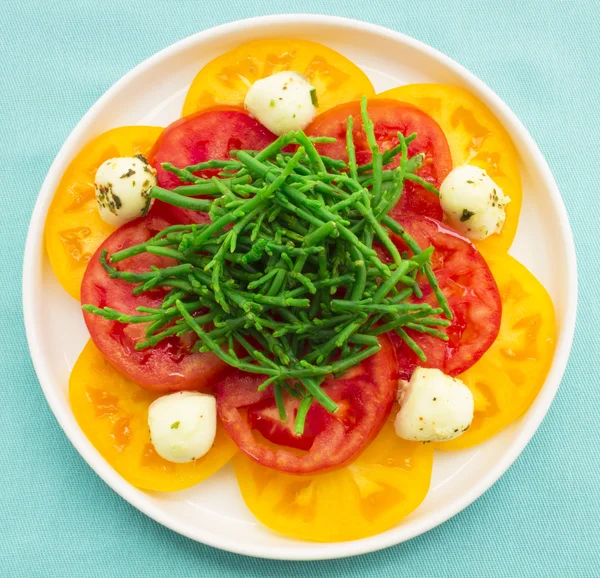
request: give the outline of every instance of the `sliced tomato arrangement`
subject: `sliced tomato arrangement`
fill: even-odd
[[[358,454],[378,433],[390,412],[397,390],[397,365],[394,350],[387,337],[381,339],[382,350],[337,380],[330,376],[321,387],[340,407],[336,413],[330,414],[317,404],[312,405],[307,416],[308,427],[303,435],[298,437],[293,433],[293,422],[298,406],[297,401],[286,394],[285,403],[288,422],[280,423],[272,391],[268,390],[261,392],[256,388],[265,380],[264,376],[238,372],[229,375],[217,386],[217,402],[219,416],[226,430],[244,454],[261,465],[294,474],[306,474],[327,471],[345,464]]]
[[[139,385],[116,370],[107,360],[91,339],[84,348],[72,370],[69,382],[69,397],[74,416],[85,434],[99,452],[114,469],[136,487],[157,491],[176,491],[190,487],[209,477],[228,462],[238,450],[219,424],[213,448],[204,456],[192,462],[176,464],[165,460],[158,455],[150,439],[147,420],[148,406],[160,395],[140,389]]]
[[[439,221],[425,217],[408,216],[398,219],[403,228],[423,249],[433,245],[432,269],[453,313],[452,323],[446,330],[449,340],[444,342],[437,337],[407,329],[407,333],[421,348],[428,358],[424,363],[397,334],[391,333],[396,349],[403,379],[408,379],[416,366],[433,367],[453,376],[460,374],[476,363],[492,344],[498,335],[502,312],[502,302],[496,282],[484,258],[470,241]],[[433,306],[437,305],[436,297],[430,285],[424,282],[422,299],[413,298],[413,302],[426,302]],[[394,241],[404,250],[408,249],[397,236]]]
[[[211,353],[192,352],[193,342],[184,342],[177,336],[168,337],[156,346],[140,351],[135,350],[135,344],[144,339],[147,324],[123,324],[84,311],[84,318],[92,339],[99,349],[116,368],[145,388],[159,392],[206,389],[228,367]],[[162,217],[150,215],[126,224],[113,233],[98,249],[88,266],[82,283],[81,294],[82,303],[93,305],[100,308],[111,307],[130,315],[136,314],[137,307],[141,306],[157,308],[162,302],[167,289],[155,289],[136,296],[132,294],[132,286],[124,281],[110,278],[101,263],[100,256],[105,249],[110,254],[148,240],[173,222]],[[173,263],[171,259],[143,253],[116,264],[117,268],[124,267],[133,272],[148,272],[152,266],[167,266]]]
[[[376,98],[368,101],[368,114],[374,124],[375,135],[381,151],[389,150],[398,144],[398,131],[407,136],[416,131],[417,136],[410,144],[408,150],[409,158],[422,152],[425,156],[423,164],[416,174],[438,188],[452,168],[452,158],[444,133],[436,121],[415,106],[393,100]],[[319,152],[330,157],[347,160],[346,141],[347,120],[350,115],[354,120],[354,128],[353,132],[357,162],[362,165],[371,161],[371,153],[362,126],[360,111],[360,103],[356,101],[340,105],[319,115],[307,129],[307,133],[311,135],[336,137],[337,142],[319,145]],[[406,182],[401,199],[391,211],[389,215],[396,217],[408,214],[426,215],[441,220],[443,213],[437,196],[414,182]],[[397,161],[384,168],[392,168],[399,162]]]
[[[148,159],[157,171],[157,178],[159,186],[169,189],[174,188],[182,184],[177,176],[165,170],[160,163],[168,162],[179,168],[181,168],[210,160],[223,160],[229,158],[229,151],[233,149],[245,149],[260,150],[277,138],[271,132],[241,109],[221,109],[217,108],[197,113],[174,122],[166,128],[150,152]]]
[[[234,456],[233,463],[243,499],[250,510],[264,525],[285,535],[304,540],[327,542],[359,539],[385,531],[396,524],[419,506],[429,490],[433,463],[433,448],[431,444],[421,444],[402,440],[394,433],[393,418],[389,418],[379,434],[352,463],[336,470],[316,475],[293,475],[262,466],[242,454]]]
[[[354,255],[349,244],[368,254],[356,237],[365,225],[352,201],[367,185],[331,176],[350,198],[325,207],[320,186],[323,166],[340,166],[329,159],[319,159],[300,133],[295,144],[261,164],[240,154],[249,187],[234,187],[213,206],[212,216],[220,221],[215,227],[197,228],[181,242],[164,245],[161,256],[145,252],[110,265],[120,270],[139,274],[216,253],[202,273],[212,276],[176,280],[182,302],[195,295],[213,313],[214,325],[201,326],[177,304],[185,329],[149,348],[135,348],[147,338],[148,323],[122,323],[85,311],[84,318],[91,337],[73,368],[69,383],[70,404],[80,427],[97,450],[124,479],[144,490],[175,491],[190,487],[213,474],[232,458],[243,499],[258,521],[287,536],[314,541],[358,540],[389,529],[421,504],[430,486],[434,450],[459,450],[481,443],[521,416],[535,399],[551,366],[556,336],[554,309],[548,293],[527,269],[505,253],[515,236],[522,197],[517,153],[506,130],[481,101],[464,89],[442,85],[412,84],[377,95],[366,74],[345,57],[318,43],[295,39],[268,39],[246,43],[212,60],[200,70],[186,96],[182,117],[167,127],[123,127],[106,132],[87,144],[67,168],[48,213],[45,235],[51,266],[67,292],[90,306],[114,309],[127,316],[144,314],[161,306],[170,287],[156,287],[136,295],[127,282],[111,277],[100,258],[147,241],[170,225],[211,223],[210,215],[155,201],[148,214],[116,229],[102,221],[96,206],[94,176],[101,163],[110,158],[142,154],[157,171],[158,186],[172,190],[186,183],[162,167],[163,162],[182,168],[208,161],[229,159],[232,150],[260,151],[278,138],[242,108],[248,89],[255,81],[281,71],[298,71],[311,83],[297,101],[286,80],[257,113],[266,123],[277,112],[275,94],[282,102],[286,123],[269,125],[279,132],[303,125],[297,107],[319,113],[305,130],[308,136],[335,137],[335,142],[316,144],[319,155],[347,161],[346,136],[348,117],[354,117],[353,137],[358,165],[371,162],[372,156],[363,127],[360,98],[365,95],[379,150],[384,153],[399,144],[398,134],[416,136],[408,146],[408,156],[423,155],[417,175],[438,189],[453,167],[468,163],[484,169],[510,199],[503,231],[475,244],[442,222],[444,215],[437,195],[409,179],[390,214],[422,250],[433,247],[431,266],[436,281],[421,273],[414,278],[420,289],[403,304],[392,288],[380,281],[387,269],[374,259]],[[394,429],[400,380],[409,380],[416,367],[439,368],[446,376],[459,377],[474,395],[474,418],[468,430],[447,428],[459,436],[444,442],[422,443],[398,438],[437,440],[451,437],[426,431],[418,438]],[[202,453],[187,445],[187,425],[170,405],[163,430],[151,429],[156,448],[161,434],[176,449],[187,463],[174,463],[160,457],[149,436],[148,406],[162,394],[184,390],[211,392],[216,397],[217,431],[208,431]],[[374,345],[373,328],[399,310],[415,321],[437,307],[440,289],[453,313],[448,326],[407,324],[403,340],[394,330],[379,336],[380,350],[340,376],[328,375],[319,387],[338,407],[331,413],[313,398],[309,380],[301,384],[283,377],[321,374],[309,362],[315,353],[348,366],[347,358],[365,344]],[[113,196],[115,222],[127,221],[127,198],[138,193],[130,188]],[[369,212],[365,226],[388,245],[378,255],[388,262],[394,250]],[[344,285],[331,275],[346,274],[363,299],[346,301]],[[399,252],[412,254],[403,237],[389,233]],[[198,352],[198,338],[231,365],[211,353]],[[219,177],[220,169],[196,171],[201,178]],[[203,397],[211,419],[215,417],[214,399]],[[461,384],[462,399],[448,399],[448,407],[470,396]],[[193,426],[206,411],[188,412]],[[408,413],[411,392],[398,398]],[[256,359],[269,376],[239,370],[257,370]],[[457,381],[430,371],[445,384]],[[285,342],[288,359],[276,348]],[[398,156],[383,169],[398,167]],[[168,325],[180,317],[175,307]],[[154,196],[146,185],[140,194]],[[258,390],[267,379],[274,384]]]

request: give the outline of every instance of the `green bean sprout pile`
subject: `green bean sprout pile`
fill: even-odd
[[[348,162],[321,156],[315,146],[335,139],[309,136],[300,131],[283,135],[261,151],[231,150],[229,159],[209,161],[179,169],[166,162],[162,167],[178,176],[182,185],[171,191],[154,186],[151,197],[176,206],[208,213],[210,224],[171,225],[146,242],[100,258],[109,276],[132,284],[134,295],[164,287],[165,297],[159,308],[138,307],[138,315],[126,315],[113,309],[84,305],[85,310],[122,323],[146,323],[145,338],[135,346],[140,350],[156,346],[166,337],[195,334],[194,351],[211,352],[234,368],[266,376],[259,389],[272,388],[281,419],[286,419],[282,392],[298,398],[300,404],[295,420],[295,432],[301,435],[308,410],[314,401],[333,413],[338,407],[320,386],[328,374],[339,375],[379,351],[379,335],[394,330],[423,361],[426,356],[405,329],[449,339],[439,328],[448,327],[452,314],[429,264],[434,247],[422,249],[388,213],[401,197],[405,181],[410,180],[437,194],[436,188],[415,174],[424,161],[423,155],[408,156],[408,145],[417,136],[398,133],[398,146],[380,153],[365,100],[361,104],[362,126],[373,158],[369,164],[357,166],[353,137],[353,118],[348,118],[346,143]],[[140,273],[115,268],[115,264],[144,252],[173,259],[177,264]],[[411,297],[421,298],[423,282],[430,284],[439,306],[412,302]],[[208,169],[218,169],[218,177],[204,178],[193,174]],[[398,235],[410,251],[401,251],[391,236]],[[382,167],[397,159],[397,168],[386,170]]]

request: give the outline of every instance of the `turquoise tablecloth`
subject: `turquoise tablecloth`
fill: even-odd
[[[229,0],[219,3],[188,0],[148,0],[139,3],[116,0],[3,0],[0,4],[0,252],[2,295],[0,306],[0,576],[303,576],[412,576],[600,576],[600,433],[599,244],[600,203],[597,185],[599,168],[600,16],[599,0],[420,0],[414,3],[391,0],[286,0]],[[61,144],[90,105],[114,82],[136,64],[171,43],[200,30],[235,19],[277,12],[321,12],[357,18],[394,28],[434,46],[462,63],[492,87],[523,120],[549,161],[566,203],[577,242],[581,293],[577,334],[569,366],[557,397],[539,432],[509,472],[476,503],[441,527],[406,544],[359,558],[309,564],[260,561],[226,553],[189,541],[147,519],[110,490],[81,459],[58,426],[45,401],[29,359],[22,320],[20,274],[27,225],[42,180]]]

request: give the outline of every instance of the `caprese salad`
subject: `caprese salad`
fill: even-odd
[[[472,93],[449,85],[412,84],[376,94],[366,74],[331,48],[303,40],[268,40],[247,43],[213,60],[200,71],[189,89],[181,118],[166,128],[139,126],[115,128],[93,139],[73,160],[62,178],[46,220],[46,247],[55,274],[67,292],[80,301],[90,337],[70,375],[70,400],[75,417],[92,444],[122,477],[142,490],[175,491],[195,485],[232,460],[243,498],[260,522],[281,533],[306,540],[337,541],[366,537],[391,528],[420,504],[429,489],[434,450],[459,450],[483,442],[522,415],[539,392],[552,361],[555,333],[553,305],[546,291],[527,269],[507,254],[516,230],[521,202],[521,185],[515,149],[502,125]]]

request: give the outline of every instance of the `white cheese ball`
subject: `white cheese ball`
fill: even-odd
[[[414,441],[446,441],[460,436],[471,424],[474,412],[474,400],[471,392],[465,384],[458,379],[446,375],[438,369],[416,368],[409,382],[405,382],[399,393],[401,408],[396,417],[394,423],[396,434],[403,439]]]
[[[214,396],[200,393],[183,391],[163,396],[155,400],[149,407],[148,418],[151,440],[158,454],[166,460],[175,463],[181,463],[190,462],[203,456],[210,450],[215,440],[217,423],[216,401]]]
[[[485,170],[473,165],[466,164],[454,168],[448,175],[440,187],[440,202],[445,215],[445,220],[457,231],[472,240],[482,240],[494,233],[500,233],[506,218],[505,206],[510,201],[510,197],[505,196],[501,188],[490,178]]]
[[[293,71],[284,71],[259,80],[252,84],[245,98],[245,107],[251,115],[272,132],[278,135],[303,129],[312,121],[317,112],[316,93],[315,89],[303,75]]]
[[[106,160],[98,169],[95,176],[96,199],[101,218],[106,222],[117,227],[146,214],[150,207],[152,199],[148,198],[150,189],[157,184],[156,171],[140,156],[135,157],[119,157]]]

